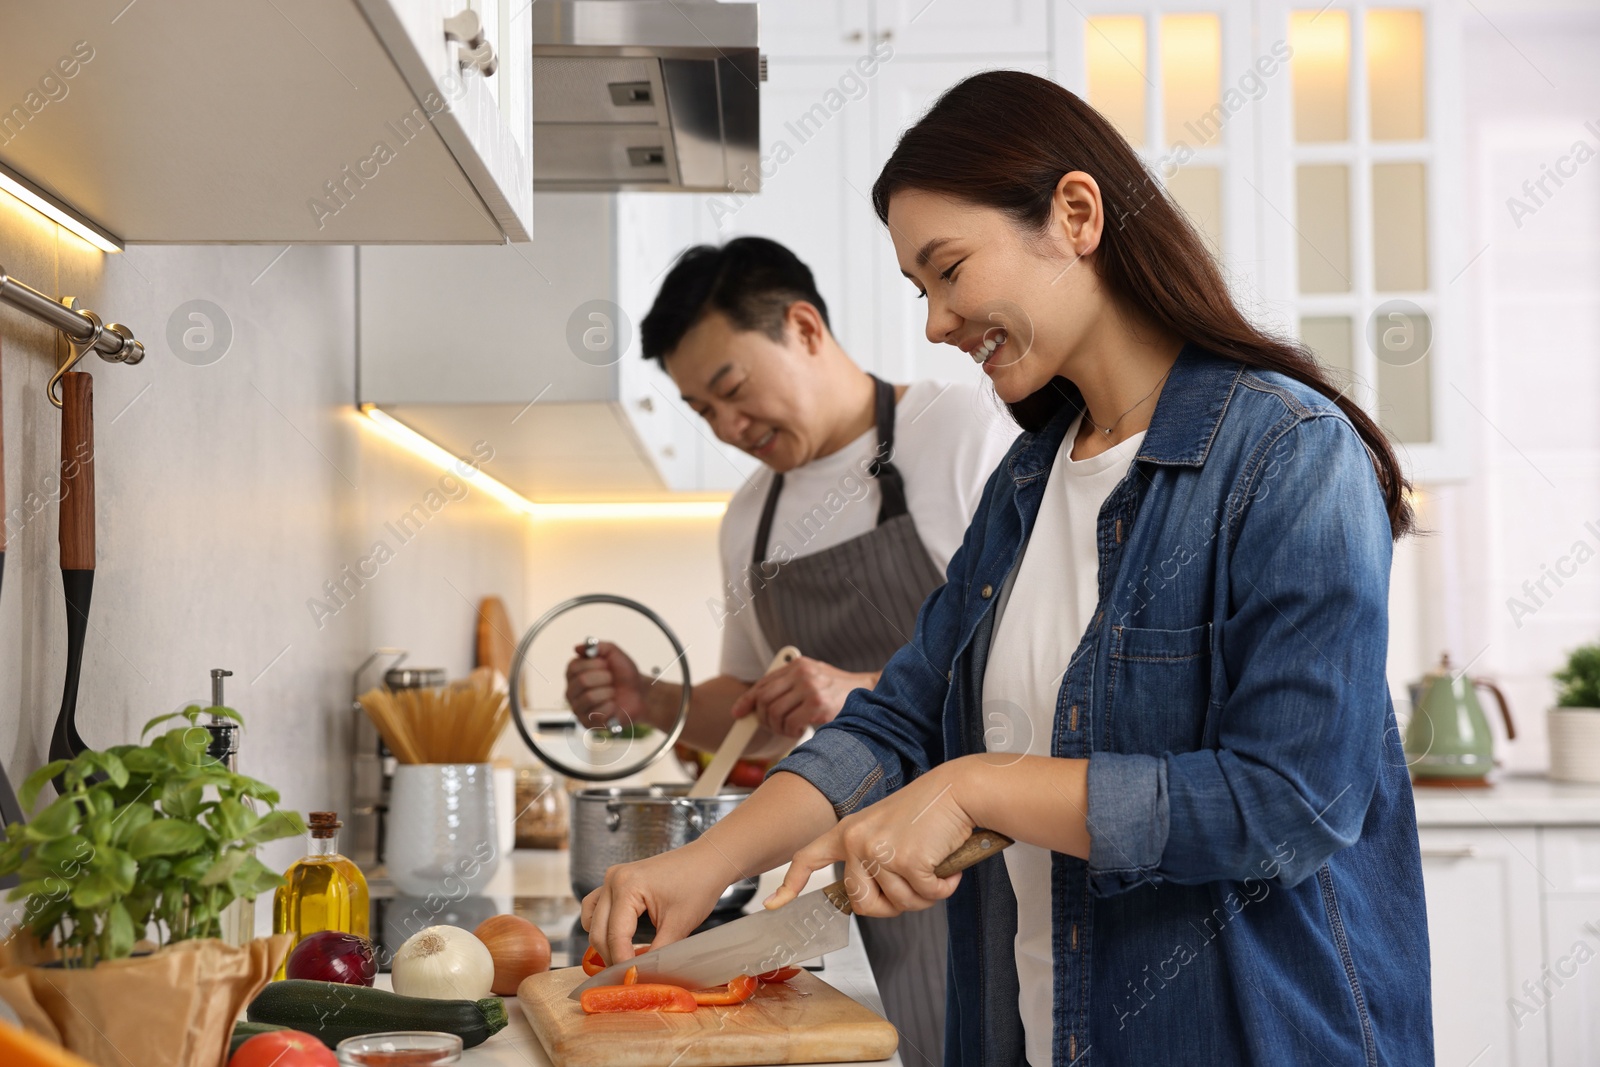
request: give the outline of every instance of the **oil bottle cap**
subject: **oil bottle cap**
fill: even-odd
[[[335,836],[337,832],[342,826],[336,812],[326,811],[308,813],[308,827],[313,838],[330,838]]]

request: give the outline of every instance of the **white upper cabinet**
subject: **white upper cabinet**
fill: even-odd
[[[891,43],[897,55],[954,58],[982,54],[1020,61],[1027,56],[1042,58],[1049,52],[1049,0],[874,0],[874,40]]]
[[[125,0],[87,0],[83,3],[10,5],[0,35],[0,101],[17,104],[0,123],[0,162],[125,241],[151,243],[497,243],[531,237],[531,23],[525,7],[508,0],[280,0],[259,4],[173,0],[129,5]],[[446,19],[476,13],[483,41],[471,55],[446,37]]]
[[[770,57],[793,57],[824,58],[861,54],[871,47],[872,0],[759,0],[759,37],[761,51]]]

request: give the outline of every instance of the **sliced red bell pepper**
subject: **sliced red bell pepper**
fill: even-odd
[[[626,971],[622,981],[622,985],[627,986],[638,984],[638,966],[630,966]]]
[[[782,983],[788,981],[800,973],[801,967],[783,967],[757,976],[762,983]]]
[[[590,1014],[613,1012],[652,1011],[675,1013],[694,1012],[698,1006],[694,994],[679,986],[649,983],[601,987],[585,990],[580,997],[580,1005],[583,1011]]]
[[[581,963],[585,974],[591,977],[606,968],[606,964],[592,944],[584,952]]]
[[[695,991],[692,996],[698,1006],[726,1006],[739,1004],[749,999],[755,992],[759,985],[758,979],[752,976],[742,975],[730,981],[725,987],[707,990]]]

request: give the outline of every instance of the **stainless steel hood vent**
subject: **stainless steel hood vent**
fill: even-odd
[[[543,0],[533,6],[533,185],[540,191],[759,191],[759,87],[766,70],[759,52],[757,4],[676,0]]]

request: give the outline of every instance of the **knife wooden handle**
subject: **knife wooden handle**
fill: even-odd
[[[62,377],[61,491],[59,525],[60,565],[63,570],[93,570],[95,566],[95,502],[92,391],[92,377],[86,372],[69,372]]]
[[[1014,842],[1011,838],[992,830],[975,829],[969,838],[936,867],[934,872],[936,876],[943,878],[964,870],[987,858],[996,855]],[[852,914],[852,902],[843,880],[827,886],[823,891],[830,901],[844,914]]]

